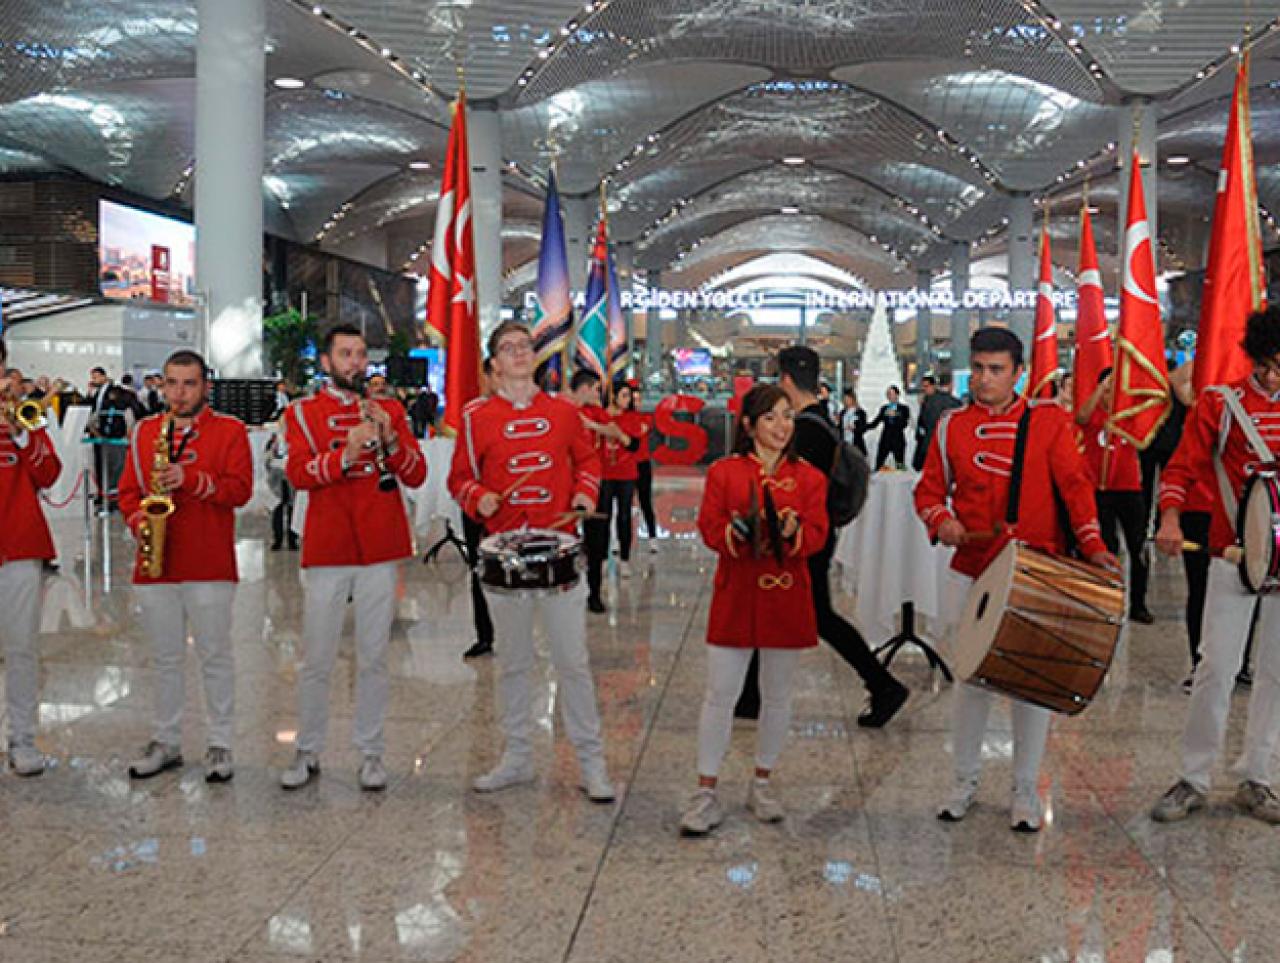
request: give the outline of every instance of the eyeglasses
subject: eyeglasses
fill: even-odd
[[[524,340],[513,342],[506,342],[498,346],[496,353],[511,356],[520,355],[533,352],[533,346],[531,341]]]

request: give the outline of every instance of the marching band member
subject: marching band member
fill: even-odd
[[[632,441],[613,421],[601,403],[601,379],[594,371],[580,369],[572,376],[568,398],[579,410],[580,415],[603,466],[606,446],[610,444],[630,445]],[[609,532],[607,519],[589,518],[584,524],[584,545],[587,560],[588,588],[587,608],[594,613],[603,613],[607,610],[602,598],[603,566],[608,550]],[[605,496],[612,493],[612,484],[602,484],[600,492],[600,504],[596,506],[596,514],[605,513]]]
[[[62,468],[45,428],[26,429],[5,408],[19,399],[9,391],[0,390],[0,614],[0,634],[3,638],[6,673],[6,700],[9,724],[8,761],[14,772],[23,777],[42,774],[46,761],[35,745],[38,702],[38,672],[37,639],[40,611],[42,563],[56,557],[51,537],[39,500],[39,491],[55,484]],[[7,348],[0,338],[0,386],[7,380]]]
[[[943,617],[955,628],[969,587],[1011,538],[1060,555],[1067,548],[1056,501],[1064,502],[1081,553],[1094,565],[1116,566],[1102,539],[1096,517],[1093,486],[1075,440],[1070,414],[1054,403],[1033,404],[1017,394],[1014,388],[1023,371],[1023,345],[1007,328],[984,328],[971,338],[971,404],[945,412],[937,426],[915,494],[916,510],[932,538],[956,549]],[[954,787],[938,816],[947,822],[963,819],[974,801],[981,764],[981,749],[993,694],[972,684],[956,686],[952,731]],[[1014,780],[1010,825],[1018,832],[1037,832],[1043,815],[1037,784],[1050,721],[1049,710],[1016,700],[1012,704],[1014,743]],[[1028,418],[1018,517],[1010,529],[1005,527],[1016,438],[1025,413]]]
[[[1075,415],[1076,423],[1082,427],[1086,462],[1096,487],[1096,501],[1101,532],[1109,550],[1114,553],[1118,550],[1117,523],[1122,530],[1129,561],[1129,620],[1143,624],[1152,624],[1154,620],[1146,605],[1148,567],[1143,555],[1148,515],[1147,504],[1142,493],[1141,469],[1137,450],[1125,439],[1105,427],[1110,414],[1112,391],[1112,369],[1108,368],[1100,373],[1096,388]]]
[[[784,810],[770,789],[770,777],[782,749],[790,723],[793,672],[803,649],[817,645],[817,623],[806,558],[822,549],[827,539],[826,477],[793,452],[794,412],[782,387],[760,384],[744,395],[734,441],[734,453],[714,463],[708,473],[697,523],[703,540],[718,556],[708,627],[707,681],[698,734],[698,786],[681,819],[683,835],[706,835],[725,817],[716,794],[719,769],[730,742],[734,711],[753,653],[759,651],[761,707],[755,770],[745,805],[761,822],[781,821]]]
[[[1183,438],[1164,473],[1159,495],[1161,518],[1155,545],[1168,555],[1177,556],[1185,549],[1181,513],[1198,480],[1206,479],[1213,496],[1209,540],[1212,555],[1204,613],[1199,662],[1195,669],[1187,718],[1182,737],[1180,778],[1151,809],[1152,819],[1163,822],[1179,821],[1205,806],[1214,764],[1222,749],[1236,673],[1241,664],[1255,605],[1259,606],[1256,677],[1250,696],[1242,754],[1234,767],[1243,778],[1233,800],[1239,809],[1267,823],[1280,823],[1280,802],[1271,789],[1271,763],[1280,733],[1280,601],[1275,595],[1256,596],[1245,591],[1234,564],[1221,556],[1236,541],[1235,515],[1247,480],[1267,461],[1250,442],[1221,391],[1231,392],[1262,443],[1273,453],[1280,451],[1280,308],[1274,306],[1248,317],[1243,348],[1255,365],[1252,375],[1222,389],[1203,391],[1187,420]]]
[[[181,740],[188,624],[199,657],[208,721],[205,781],[224,782],[233,777],[234,663],[231,640],[232,610],[237,574],[235,550],[235,509],[247,503],[252,491],[252,460],[246,428],[240,420],[208,409],[209,371],[202,356],[183,349],[171,355],[164,366],[163,390],[169,414],[152,414],[139,422],[133,432],[120,482],[120,508],[130,530],[143,543],[147,496],[161,496],[173,509],[164,522],[163,551],[156,554],[158,572],[150,571],[140,551],[132,579],[145,630],[150,640],[156,681],[152,740],[129,768],[131,778],[148,778],[182,765]]]
[[[561,528],[570,511],[589,512],[596,507],[600,486],[600,461],[578,411],[569,403],[541,392],[534,381],[534,352],[527,327],[511,320],[498,325],[487,343],[493,371],[493,395],[474,401],[465,408],[447,486],[465,513],[482,520],[489,535],[526,527]],[[533,781],[534,669],[533,617],[540,610],[559,683],[559,699],[566,733],[578,756],[582,788],[592,801],[610,802],[615,794],[607,776],[596,696],[585,640],[584,588],[580,579],[570,588],[532,595],[511,594],[485,586],[498,649],[499,683],[497,690],[505,747],[497,767],[473,781],[476,792],[490,792]]]
[[[367,361],[367,346],[358,328],[343,323],[330,328],[324,337],[320,363],[332,383],[312,397],[292,403],[286,413],[289,483],[309,493],[300,560],[304,571],[304,655],[298,678],[299,732],[294,763],[280,775],[282,787],[291,790],[305,786],[318,772],[327,732],[330,683],[347,601],[354,599],[356,654],[356,711],[352,741],[364,757],[359,771],[360,788],[374,792],[386,788],[384,726],[389,690],[387,650],[396,607],[395,593],[399,561],[413,554],[412,536],[398,482],[415,489],[426,480],[426,464],[400,404],[386,399],[361,400]]]

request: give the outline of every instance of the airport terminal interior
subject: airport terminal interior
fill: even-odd
[[[1280,8],[1253,0],[0,0],[0,961],[18,963],[822,963],[1268,963],[1280,958],[1280,799],[1271,791],[1280,697],[1280,308]]]

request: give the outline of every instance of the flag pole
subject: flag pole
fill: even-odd
[[[614,400],[613,395],[613,380],[610,373],[611,335],[606,321],[606,332],[603,362],[606,385],[606,407],[612,406]],[[599,186],[599,213],[600,221],[604,226],[607,239],[608,233],[607,196],[607,181],[602,179]],[[608,307],[610,295],[609,272],[608,267],[611,256],[606,243],[605,288],[606,320],[608,315]]]

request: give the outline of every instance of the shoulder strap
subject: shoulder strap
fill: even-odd
[[[1275,457],[1244,408],[1234,390],[1227,386],[1215,386],[1210,389],[1222,397],[1226,407],[1241,430],[1251,448],[1265,463],[1275,462]]]
[[[1032,409],[1029,399],[1018,424],[1010,480],[1010,484],[1005,522],[1011,526],[1016,524],[1019,512],[1021,488],[1027,440]]]
[[[820,424],[835,441],[835,447],[832,458],[832,464],[828,471],[828,475],[833,471],[839,460],[841,447],[843,443],[843,439],[838,429],[827,420],[816,413],[802,411],[795,418],[804,419]]]

